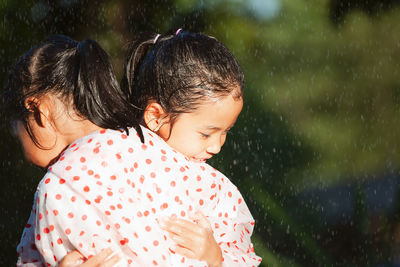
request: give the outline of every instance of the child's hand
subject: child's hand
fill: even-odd
[[[85,257],[78,252],[79,251],[74,251],[67,254],[60,263],[59,267],[111,267],[118,263],[120,259],[118,255],[116,254],[111,257],[110,256],[112,255],[113,251],[109,248],[102,250],[101,252],[94,256],[90,258],[85,262],[84,261]]]
[[[178,244],[173,249],[175,252],[180,254],[189,258],[206,261],[210,267],[218,266],[222,266],[222,252],[214,238],[211,226],[206,217],[201,212],[197,212],[192,216],[189,217],[193,220],[193,222],[186,220],[170,217],[160,222],[161,228],[169,232],[170,234],[170,238]]]

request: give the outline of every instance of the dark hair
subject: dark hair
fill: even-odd
[[[153,33],[142,33],[131,43],[125,65],[123,78],[121,82],[121,88],[129,97],[130,101],[140,108],[136,114],[136,119],[141,121],[145,109],[149,101],[153,100],[160,104],[165,111],[171,116],[172,120],[179,114],[193,112],[202,103],[206,100],[210,100],[231,94],[239,99],[243,94],[244,75],[237,61],[225,46],[215,38],[198,33],[192,33],[179,30],[177,34],[167,35],[157,35]]]
[[[143,141],[143,135],[139,126],[132,118],[132,113],[137,112],[135,107],[129,102],[119,86],[107,54],[98,43],[90,39],[80,42],[63,35],[54,35],[46,38],[46,40],[28,51],[22,56],[10,71],[6,88],[2,99],[5,116],[11,121],[22,121],[28,133],[36,145],[40,146],[31,131],[28,118],[32,115],[38,118],[39,110],[34,105],[27,110],[25,103],[26,99],[31,96],[39,97],[50,93],[55,95],[65,103],[69,103],[80,117],[84,118],[103,128],[116,129],[124,129],[129,133],[127,127],[135,127]]]

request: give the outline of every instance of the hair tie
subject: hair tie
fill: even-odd
[[[182,30],[182,28],[180,28],[176,31],[175,35],[178,35]]]
[[[153,44],[155,44],[160,36],[160,34],[157,34],[155,38],[154,39]]]

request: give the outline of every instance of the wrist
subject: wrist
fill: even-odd
[[[222,267],[223,258],[222,256],[222,252],[219,246],[218,247],[217,254],[215,256],[213,261],[212,262],[208,262],[208,267]]]

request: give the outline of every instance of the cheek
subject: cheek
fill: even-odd
[[[221,146],[222,147],[226,141],[227,135],[225,134],[224,133],[221,137],[221,142],[220,140]]]

